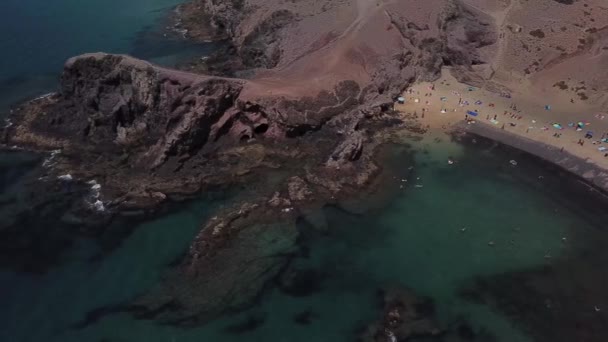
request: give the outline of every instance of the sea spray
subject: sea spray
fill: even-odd
[[[61,175],[56,178],[59,179],[59,180],[68,182],[73,180],[73,178],[71,174],[64,174],[66,175]]]
[[[53,166],[55,164],[55,160],[56,156],[60,154],[62,151],[58,149],[56,150],[51,151],[50,156],[44,160],[42,166],[45,167],[49,168]]]
[[[35,101],[36,101],[45,99],[54,95],[56,94],[53,92],[49,93],[47,93],[35,98],[35,99],[32,100]]]
[[[91,186],[90,189],[90,193],[89,200],[85,199],[85,201],[89,207],[99,212],[104,212],[106,209],[104,203],[99,199],[102,186],[95,180],[91,180],[86,183]]]

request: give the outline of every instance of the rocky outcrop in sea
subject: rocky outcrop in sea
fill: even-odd
[[[263,189],[255,199],[218,213],[216,217],[201,225],[201,230],[184,259],[170,274],[161,289],[136,299],[132,311],[137,315],[179,325],[200,324],[217,315],[249,305],[270,281],[280,274],[298,250],[295,220],[302,213],[368,189],[383,169],[374,161],[381,145],[390,140],[391,130],[418,126],[413,122],[401,122],[392,112],[392,102],[412,81],[437,79],[443,65],[452,65],[459,78],[478,81],[497,35],[487,17],[456,1],[427,1],[415,13],[408,2],[367,8],[368,3],[352,0],[293,3],[276,1],[233,1],[197,0],[180,7],[181,23],[193,37],[203,37],[202,29],[230,41],[231,74],[244,76],[236,78],[166,69],[127,56],[98,53],[75,57],[66,62],[58,93],[26,103],[17,108],[3,134],[3,144],[39,151],[58,151],[46,173],[53,179],[69,173],[71,182],[85,184],[94,180],[96,198],[89,210],[103,209],[105,215],[145,214],[171,202],[192,198],[213,187],[256,182],[269,168],[285,170],[287,175],[278,189]],[[224,70],[208,67],[219,60],[215,55],[200,70]],[[211,28],[193,19],[210,18]],[[341,21],[331,20],[337,12],[346,13]]]

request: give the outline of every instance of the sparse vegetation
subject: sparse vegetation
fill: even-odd
[[[562,80],[554,84],[553,87],[557,87],[561,90],[567,90],[568,88],[568,86],[565,81]]]
[[[534,37],[539,38],[541,39],[545,37],[545,33],[540,29],[536,29],[529,32],[530,35]]]

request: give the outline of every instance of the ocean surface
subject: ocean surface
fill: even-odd
[[[210,50],[211,45],[194,44],[180,39],[164,37],[167,15],[182,0],[93,0],[89,1],[67,0],[2,0],[0,4],[0,50],[2,54],[0,61],[0,113],[16,102],[55,90],[63,64],[68,58],[82,53],[93,52],[123,53],[146,59],[156,63],[171,66],[186,58],[206,55]]]
[[[391,195],[355,204],[360,208],[328,206],[316,213],[325,229],[300,241],[310,253],[294,261],[298,267],[322,276],[308,279],[306,295],[294,296],[270,286],[252,308],[219,318],[199,328],[178,328],[146,320],[137,320],[126,313],[109,314],[82,329],[74,328],[92,310],[125,302],[156,287],[173,263],[183,255],[204,221],[220,208],[236,202],[247,189],[205,194],[197,200],[175,206],[167,213],[142,223],[126,222],[110,227],[102,240],[80,235],[61,243],[71,231],[62,225],[47,224],[45,215],[33,209],[14,238],[14,245],[41,237],[18,255],[28,255],[27,265],[45,264],[43,271],[17,267],[9,262],[0,262],[0,342],[59,341],[141,341],[152,342],[203,341],[355,341],[362,328],[381,317],[381,309],[377,302],[377,290],[392,286],[404,286],[433,301],[434,317],[445,332],[433,338],[414,338],[410,341],[562,341],[564,337],[586,336],[585,341],[608,341],[608,299],[605,266],[608,261],[608,242],[606,200],[574,178],[529,155],[481,139],[456,142],[441,134],[434,136],[403,136],[400,142],[386,148],[383,163],[394,175],[382,189]],[[73,55],[91,51],[125,52],[169,66],[187,58],[205,55],[212,47],[163,36],[164,18],[178,0],[73,1],[5,0],[0,3],[0,46],[5,56],[0,60],[0,108],[6,109],[17,101],[55,89],[63,60]],[[7,203],[18,200],[26,207],[30,202],[21,195],[23,178],[43,161],[41,156],[22,153],[0,154],[0,216],[8,220]],[[60,253],[45,247],[60,245]],[[0,243],[5,249],[13,240]],[[49,263],[50,256],[60,255]]]

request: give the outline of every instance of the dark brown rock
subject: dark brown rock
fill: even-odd
[[[55,176],[69,172],[77,183],[94,179],[100,184],[99,199],[112,211],[134,211],[193,196],[209,186],[258,181],[256,171],[266,167],[285,167],[288,173],[279,189],[267,189],[257,202],[221,212],[201,229],[189,252],[161,288],[140,298],[133,306],[138,315],[177,325],[199,324],[222,313],[249,305],[272,277],[278,275],[294,251],[297,234],[294,223],[296,214],[367,186],[381,170],[374,162],[374,153],[388,125],[374,123],[390,112],[394,98],[414,80],[436,80],[443,65],[452,64],[462,77],[480,77],[473,67],[487,59],[480,49],[492,43],[494,27],[480,14],[454,0],[418,0],[415,12],[409,2],[378,3],[352,0],[302,1],[263,0],[196,0],[181,7],[182,23],[191,36],[201,38],[204,31],[213,30],[213,36],[228,38],[227,50],[238,59],[215,69],[234,74],[229,68],[247,68],[248,79],[213,77],[163,68],[129,57],[98,53],[75,57],[66,63],[59,94],[25,104],[13,116],[14,125],[4,133],[4,142],[41,150],[62,149],[49,173]],[[395,335],[406,336],[430,330],[427,320],[402,297],[386,302],[404,321],[385,318],[379,326],[389,325]]]
[[[360,158],[362,153],[365,136],[365,133],[361,131],[355,131],[348,135],[336,148],[326,163],[326,166],[334,168],[338,168],[346,163],[354,161]]]
[[[312,193],[307,184],[301,177],[295,176],[288,180],[288,189],[289,197],[291,201],[303,201],[309,198]]]
[[[405,341],[415,337],[421,337],[425,336],[429,337],[441,335],[441,331],[434,320],[434,310],[430,299],[418,297],[409,289],[398,287],[380,291],[382,310],[382,318],[378,321],[370,325],[360,336],[359,341],[366,342]]]
[[[297,232],[292,218],[281,221],[277,220],[278,211],[259,204],[246,203],[220,213],[210,220],[195,239],[188,254],[181,264],[165,281],[161,287],[136,300],[132,305],[138,308],[138,315],[150,316],[145,313],[155,313],[151,318],[168,324],[180,326],[196,326],[222,314],[247,307],[258,297],[268,282],[278,275],[297,250],[296,242]],[[162,310],[169,303],[174,303],[180,310]]]

